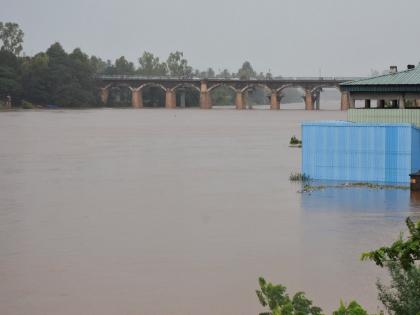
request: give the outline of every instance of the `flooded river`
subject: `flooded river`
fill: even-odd
[[[339,111],[308,112],[293,110],[270,111],[258,110],[239,111],[231,110],[98,109],[12,112],[0,113],[0,315],[145,314],[201,315],[256,314],[262,310],[255,295],[258,276],[286,285],[291,293],[301,290],[328,312],[338,305],[340,298],[356,299],[375,312],[377,303],[375,281],[382,273],[371,263],[359,261],[360,252],[391,242],[403,228],[406,215],[420,215],[420,206],[406,190],[394,191],[354,189],[328,190],[303,195],[298,193],[299,185],[288,182],[289,173],[300,170],[300,150],[287,147],[291,135],[300,136],[300,120],[345,119],[346,114]]]

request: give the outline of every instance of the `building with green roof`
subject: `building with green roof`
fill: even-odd
[[[368,78],[351,81],[340,84],[340,88],[343,94],[344,102],[348,108],[355,108],[355,102],[358,100],[363,100],[365,104],[364,108],[371,108],[371,101],[376,100],[376,108],[416,108],[420,107],[420,64],[416,67],[413,65],[408,65],[406,70],[398,72],[396,66],[390,66],[390,74],[376,76]]]

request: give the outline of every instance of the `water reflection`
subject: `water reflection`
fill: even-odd
[[[355,187],[353,188],[328,188],[308,193],[302,193],[301,201],[302,209],[309,211],[337,212],[362,213],[383,213],[387,215],[417,215],[420,211],[420,192],[411,192],[407,189],[375,189]],[[316,185],[328,185],[332,186],[338,183],[327,183],[316,182]]]

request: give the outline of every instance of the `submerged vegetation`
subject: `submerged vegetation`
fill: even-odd
[[[289,145],[292,147],[302,147],[302,141],[297,138],[296,136],[292,136],[290,140]]]
[[[371,183],[359,182],[356,182],[352,183],[346,183],[327,185],[317,185],[305,184],[301,190],[297,192],[302,193],[308,193],[322,190],[332,188],[358,188],[379,189],[377,190],[384,189],[395,189],[406,190],[410,189],[410,187],[405,185],[399,185],[381,184]]]
[[[303,173],[291,173],[289,177],[289,180],[295,182],[306,182],[311,181],[311,177]]]
[[[377,282],[378,298],[390,315],[420,315],[420,220],[416,224],[407,217],[406,222],[410,234],[408,238],[404,240],[402,235],[393,243],[388,247],[382,247],[376,250],[362,254],[362,260],[373,260],[378,266],[387,268],[391,281],[389,286],[385,285],[380,281]],[[280,284],[276,285],[266,282],[264,278],[260,277],[259,280],[260,289],[256,291],[257,296],[260,303],[264,308],[268,306],[269,311],[261,313],[259,315],[319,315],[323,314],[321,308],[314,306],[312,301],[306,298],[305,294],[301,292],[296,293],[292,299],[286,294],[286,287]],[[352,301],[347,305],[341,301],[339,307],[332,315],[368,315],[368,312],[360,305],[356,301]],[[381,310],[380,315],[384,314]]]

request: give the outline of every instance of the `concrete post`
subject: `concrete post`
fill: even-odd
[[[132,107],[135,108],[143,108],[143,102],[142,91],[137,89],[131,89],[132,93]]]
[[[399,107],[400,109],[404,109],[405,107],[405,100],[404,96],[401,96],[399,99]]]
[[[106,105],[108,101],[109,95],[109,91],[108,87],[104,87],[106,88],[101,88],[100,91],[100,98],[103,105]]]
[[[180,93],[180,106],[181,108],[185,108],[186,106],[186,94],[185,90],[181,90]]]
[[[273,90],[271,94],[271,109],[274,110],[279,110],[280,108],[277,96],[277,91]]]
[[[349,95],[349,108],[350,108],[354,109],[355,107],[355,99]]]
[[[176,103],[175,92],[169,88],[166,90],[165,101],[165,108],[176,108]]]
[[[349,109],[350,105],[349,93],[347,92],[342,92],[341,95],[341,110],[344,111]]]
[[[371,108],[371,100],[370,99],[366,99],[365,102],[365,108],[367,109]]]
[[[320,110],[320,95],[321,95],[320,91],[317,91],[316,93],[316,97],[315,106],[316,110]]]
[[[210,109],[212,105],[211,106],[211,102],[210,93],[208,92],[207,83],[207,82],[203,80],[200,85],[200,108],[203,109]]]
[[[240,110],[245,109],[244,102],[244,100],[243,93],[239,90],[236,91],[235,103],[236,109]]]
[[[305,92],[305,110],[314,110],[314,99],[310,89],[306,89]]]

